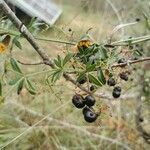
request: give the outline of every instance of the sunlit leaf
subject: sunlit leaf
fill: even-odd
[[[80,73],[77,79],[77,83],[78,82],[85,78],[85,72],[81,72],[83,73]]]
[[[34,87],[32,82],[28,79],[27,80],[28,86],[33,90],[35,90],[35,87]]]
[[[12,42],[14,44],[20,49],[22,50],[22,46],[19,40],[20,36],[16,36],[16,38],[15,36]]]
[[[61,76],[62,74],[62,70],[61,69],[57,69],[52,75],[52,79],[51,80],[53,83],[57,81]]]
[[[95,64],[87,63],[86,66],[86,71],[89,72],[93,71],[94,70],[96,65]]]
[[[100,86],[102,86],[102,84],[97,78],[90,74],[87,76],[89,77],[89,81],[94,84]]]
[[[24,82],[24,77],[23,79],[19,81],[17,89],[17,94],[19,95],[23,88]]]
[[[14,79],[10,80],[8,84],[11,85],[11,86],[16,84],[21,78],[17,77]]]
[[[63,61],[63,67],[69,60],[70,62],[70,59],[74,56],[72,55],[74,54],[70,53],[66,55]]]
[[[31,95],[35,95],[37,93],[34,87],[33,86],[32,82],[28,79],[26,79],[26,88]]]
[[[98,80],[103,84],[106,84],[106,80],[102,70],[100,67],[97,71]]]
[[[17,61],[13,58],[11,58],[10,61],[11,65],[13,70],[18,72],[21,73],[22,73],[22,72],[18,65]]]

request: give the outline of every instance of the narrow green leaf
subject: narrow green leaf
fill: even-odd
[[[23,88],[24,82],[24,77],[23,79],[19,81],[17,89],[17,94],[19,95]]]
[[[98,79],[96,79],[93,75],[89,74],[88,77],[89,77],[89,81],[94,84],[100,86],[102,86],[102,82],[101,84]]]
[[[96,65],[94,64],[90,64],[92,63],[86,65],[86,71],[89,72],[93,71],[94,70]]]
[[[106,84],[106,80],[102,70],[100,67],[97,72],[98,79],[102,84]]]
[[[27,80],[28,86],[33,90],[35,90],[35,87],[34,87],[32,82],[28,79]]]
[[[78,82],[85,78],[85,72],[81,72],[83,73],[80,73],[77,79],[77,83]]]
[[[8,84],[12,86],[13,85],[15,85],[21,78],[20,77],[16,77],[15,79],[10,80]]]
[[[100,48],[100,52],[99,50],[101,60],[104,60],[108,58],[107,51],[107,49],[105,47],[101,46]]]
[[[59,60],[54,59],[54,62],[56,66],[60,68],[61,66],[61,64],[57,61]]]
[[[10,61],[11,65],[13,70],[18,72],[21,73],[22,73],[22,72],[18,65],[17,61],[13,58],[11,58]]]
[[[26,88],[28,92],[32,95],[36,95],[36,91],[33,90],[27,87],[28,88]]]
[[[63,67],[69,60],[70,62],[70,59],[74,56],[72,55],[74,54],[71,53],[67,54],[63,61]]]
[[[63,61],[60,56],[59,54],[57,58],[58,58],[58,62],[62,68],[63,64]]]
[[[62,70],[61,69],[57,69],[52,75],[52,77],[51,81],[54,83],[60,78],[62,74]]]
[[[20,36],[16,36],[16,38],[15,36],[12,42],[13,43],[20,49],[22,50],[22,46],[19,40]]]
[[[30,21],[28,25],[27,26],[28,29],[30,29],[33,25],[36,20],[36,18],[34,16]]]
[[[36,93],[36,91],[34,87],[33,86],[33,85],[29,79],[26,79],[26,88],[31,95],[35,95]]]

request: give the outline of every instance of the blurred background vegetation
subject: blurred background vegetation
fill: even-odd
[[[148,150],[149,145],[145,141],[140,135],[136,128],[135,120],[136,108],[136,102],[135,98],[128,99],[124,100],[112,101],[112,114],[110,115],[109,109],[104,101],[99,98],[95,109],[102,108],[103,112],[96,122],[91,124],[85,122],[80,110],[75,109],[71,103],[71,99],[76,87],[62,79],[50,88],[45,82],[46,77],[50,75],[51,71],[48,67],[44,65],[32,66],[20,65],[25,74],[33,83],[37,91],[36,95],[29,94],[26,89],[23,89],[19,96],[16,92],[16,85],[12,86],[8,85],[9,81],[14,79],[15,75],[9,69],[5,77],[5,85],[3,90],[6,98],[4,103],[0,104],[0,148],[9,143],[10,144],[3,149],[10,150],[92,150],[122,150],[126,149],[141,150]],[[135,22],[138,17],[141,20],[137,24],[123,28],[115,33],[112,39],[114,41],[124,39],[130,37],[136,37],[150,34],[150,30],[147,26],[147,19],[150,19],[150,0],[76,0],[72,1],[68,0],[57,0],[56,2],[62,7],[63,13],[55,24],[45,30],[45,26],[32,28],[31,30],[35,36],[42,38],[61,40],[65,41],[76,42],[91,28],[90,35],[97,43],[108,41],[114,27],[120,24],[134,22]],[[142,97],[142,115],[143,119],[142,124],[147,131],[150,132],[149,119],[150,119],[149,104],[150,95],[149,90],[150,79],[149,64],[145,68],[144,76],[145,80],[143,85],[144,91]],[[40,58],[30,45],[25,39],[20,39],[22,50],[15,46],[12,49],[11,55],[21,61],[30,63],[35,62],[39,62]],[[55,58],[58,54],[63,55],[72,46],[54,42],[39,40],[38,42],[48,53],[51,58]],[[133,72],[128,83],[123,82],[122,85],[124,87],[123,92],[125,94],[132,94],[136,93],[138,89],[136,88],[139,82],[138,76],[144,72],[140,64],[133,67],[137,72]],[[18,32],[9,20],[5,20],[5,22],[1,23],[1,29],[18,34]],[[150,46],[149,41],[145,43],[140,43],[141,51],[143,56],[150,56]],[[100,92],[107,92],[111,91],[110,87],[107,87],[100,90]],[[2,57],[7,57],[8,53]],[[41,118],[45,118],[41,122]],[[35,125],[38,121],[39,125]]]

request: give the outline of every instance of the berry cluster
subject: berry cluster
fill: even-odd
[[[95,98],[91,95],[87,95],[85,98],[82,96],[78,94],[77,94],[73,96],[72,101],[73,104],[76,108],[81,109],[81,108],[84,110],[82,110],[84,117],[85,121],[89,122],[90,123],[94,122],[97,118],[98,117],[98,113],[95,113],[93,108],[91,107],[94,106],[95,102]]]
[[[116,86],[115,87],[116,83],[116,82],[114,78],[112,77],[110,77],[107,81],[107,83],[109,86],[115,86],[114,88],[112,94],[113,97],[115,98],[119,98],[121,94],[121,87],[120,86]],[[119,74],[120,79],[125,80],[123,81],[128,81],[128,76],[129,72],[128,71],[124,71],[120,73]],[[122,64],[126,63],[126,62],[125,58],[122,58],[118,60],[118,64]],[[122,67],[124,67],[123,65]]]

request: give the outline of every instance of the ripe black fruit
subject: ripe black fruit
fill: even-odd
[[[86,113],[84,115],[85,122],[86,121],[90,123],[94,122],[97,118],[99,116],[97,114],[91,111],[86,111]]]
[[[110,78],[107,80],[107,84],[110,86],[114,86],[116,83],[116,82],[114,78]]]
[[[128,77],[127,73],[123,72],[122,71],[119,75],[122,80],[128,81]]]
[[[119,98],[121,94],[121,87],[117,86],[115,87],[114,88],[112,94],[114,98]]]
[[[79,108],[83,108],[85,106],[85,102],[83,97],[82,96],[78,94],[79,95],[75,94],[77,95],[74,95],[72,99],[72,103],[73,103],[75,107]]]
[[[93,91],[95,89],[94,85],[91,85],[90,87],[90,91]]]
[[[114,86],[114,91],[118,91],[121,92],[121,87],[120,86],[116,86],[115,88]]]
[[[124,58],[122,58],[118,60],[118,64],[123,63],[127,62],[126,61],[126,59]]]
[[[85,104],[90,107],[91,105],[92,107],[95,103],[95,98],[91,95],[89,95],[85,97]]]
[[[67,30],[70,32],[73,30],[70,28]]]
[[[138,22],[140,21],[140,18],[136,18],[135,21]]]
[[[82,110],[83,115],[86,115],[84,114],[88,111],[92,111],[93,108],[88,106],[85,106]]]
[[[113,95],[114,98],[119,98],[121,94],[119,91],[113,91],[112,95]]]

